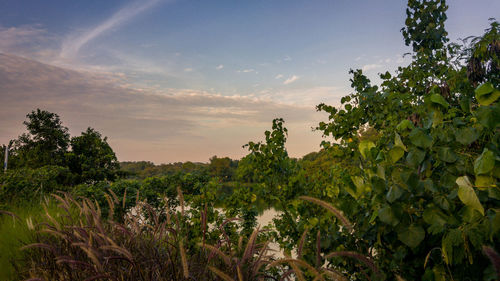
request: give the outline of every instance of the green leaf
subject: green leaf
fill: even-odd
[[[468,145],[476,141],[479,136],[477,129],[470,127],[465,127],[467,128],[458,129],[455,133],[455,137],[457,141],[463,145]]]
[[[456,252],[454,256],[454,249],[459,250],[461,250],[460,247],[455,247],[463,244],[463,242],[462,233],[460,229],[452,229],[443,237],[442,242],[442,249],[443,257],[446,263],[449,264],[453,263]]]
[[[363,178],[362,178],[358,176],[351,176],[351,179],[355,186],[356,186],[357,192],[355,193],[359,194],[363,192],[359,192],[364,190],[364,182]]]
[[[480,156],[475,160],[474,165],[474,173],[477,175],[486,174],[493,170],[493,169],[495,165],[495,157],[493,151],[491,151],[486,148],[485,148]]]
[[[432,94],[430,97],[431,102],[432,102],[436,104],[442,105],[443,107],[448,108],[449,107],[449,103],[444,99],[444,97],[439,94],[435,93],[437,94]]]
[[[500,96],[500,91],[495,89],[491,83],[492,82],[488,82],[482,84],[476,88],[475,92],[475,96],[479,104],[484,105],[482,106],[487,106],[496,101]]]
[[[491,82],[487,82],[478,86],[475,90],[475,94],[478,95],[484,95],[493,92],[495,89],[492,84]]]
[[[404,119],[397,125],[396,129],[399,131],[401,131],[407,129],[412,129],[414,128],[414,124],[410,121],[406,119]]]
[[[442,226],[446,224],[447,222],[446,215],[445,217],[444,213],[435,207],[429,207],[424,210],[423,215],[424,216],[422,216],[425,222],[432,225],[433,224],[437,224]]]
[[[415,167],[417,166],[424,160],[425,156],[426,153],[423,151],[417,148],[414,148],[410,150],[406,158],[407,163],[412,166]]]
[[[475,186],[477,187],[481,187],[483,188],[488,187],[492,187],[496,185],[496,181],[492,176],[478,175],[477,177],[476,175]]]
[[[396,226],[399,222],[399,220],[395,215],[393,211],[389,205],[378,210],[378,216],[380,220],[384,223],[394,226]]]
[[[490,129],[493,129],[497,127],[500,123],[500,105],[499,107],[497,103],[497,106],[482,106],[477,109],[475,113],[475,115],[480,124]]]
[[[459,199],[467,206],[478,211],[483,215],[484,215],[484,209],[479,200],[467,176],[463,176],[458,178],[457,178],[456,182],[459,187],[458,194]]]
[[[405,151],[407,151],[407,149],[403,142],[402,141],[400,135],[397,133],[395,133],[395,135],[394,146],[402,148]]]
[[[395,146],[389,151],[389,155],[392,162],[392,163],[396,163],[398,160],[404,156],[404,152],[403,148],[399,147],[400,146]]]
[[[375,144],[371,141],[363,140],[365,141],[361,141],[359,145],[359,150],[362,156],[366,159],[367,155],[371,149],[375,147]]]
[[[500,200],[500,187],[496,186],[493,186],[488,188],[488,197],[498,200]]]
[[[396,185],[392,185],[386,196],[387,201],[391,203],[392,203],[401,197],[403,193],[403,189]]]
[[[415,248],[416,247],[422,242],[425,237],[425,230],[420,226],[415,224],[411,224],[410,226],[399,231],[398,232],[398,239],[411,248]]]
[[[451,148],[447,147],[440,147],[438,151],[438,158],[443,161],[448,163],[452,163],[456,161],[457,160],[457,156],[456,155]]]
[[[410,133],[409,137],[411,142],[416,146],[423,148],[429,148],[432,144],[432,137],[426,134],[423,130],[416,128]]]

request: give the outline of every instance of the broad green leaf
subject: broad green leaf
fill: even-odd
[[[374,192],[376,192],[378,194],[385,193],[386,185],[386,184],[385,180],[378,176],[375,176],[370,179]]]
[[[424,148],[429,148],[432,144],[432,137],[426,134],[423,130],[416,128],[414,129],[413,129],[409,136],[411,142],[416,146]]]
[[[389,155],[392,163],[396,163],[398,160],[404,156],[404,152],[403,148],[399,147],[400,146],[395,146],[389,151]]]
[[[385,169],[383,165],[379,164],[378,166],[377,164],[377,176],[383,179],[385,179]]]
[[[493,170],[493,169],[495,165],[495,157],[493,151],[491,151],[486,148],[485,148],[480,156],[475,160],[474,165],[474,173],[477,175],[486,174]]]
[[[422,217],[427,224],[431,225],[428,229],[427,231],[432,234],[442,233],[445,229],[444,224],[448,223],[448,219],[444,213],[440,210],[434,207],[430,207],[425,209]]]
[[[500,91],[498,90],[496,90],[489,94],[488,94],[478,97],[478,95],[476,95],[476,97],[480,105],[486,106],[489,105],[497,100],[500,96]]]
[[[395,133],[395,135],[394,146],[402,148],[405,151],[407,151],[407,149],[403,142],[402,141],[400,135],[397,133]]]
[[[467,176],[463,176],[458,178],[457,178],[456,182],[459,187],[458,194],[459,199],[467,206],[478,211],[483,215],[484,215],[484,209],[479,200]]]
[[[468,113],[470,112],[470,98],[463,95],[460,101],[460,105],[461,109],[465,112]]]
[[[484,105],[482,106],[487,106],[496,101],[500,96],[500,91],[495,89],[491,83],[492,82],[488,82],[483,84],[482,84],[476,88],[475,92],[475,96],[479,104]]]
[[[375,144],[371,141],[363,140],[365,141],[361,141],[359,145],[359,150],[362,156],[366,159],[367,155],[371,149],[375,147]]]
[[[417,166],[424,160],[425,156],[426,153],[423,151],[417,148],[414,148],[410,150],[406,158],[407,163],[412,166],[415,167]]]
[[[475,94],[478,95],[482,95],[490,93],[494,91],[495,89],[492,84],[491,82],[487,82],[478,86],[475,90]]]
[[[401,131],[407,129],[412,129],[414,128],[414,124],[410,121],[406,119],[404,120],[403,120],[397,125],[396,129],[399,131]]]
[[[452,163],[456,161],[457,160],[457,156],[456,155],[451,148],[447,147],[440,147],[438,151],[438,155],[439,159],[443,161],[448,163]]]
[[[457,141],[463,145],[468,145],[476,141],[479,136],[479,134],[476,128],[468,127],[464,127],[466,128],[458,129],[455,133],[455,137]]]
[[[498,200],[500,200],[500,187],[496,186],[493,186],[488,188],[488,197]]]
[[[354,184],[358,190],[361,189],[363,189],[364,183],[364,182],[363,178],[362,178],[358,176],[352,176],[351,179]]]
[[[395,215],[391,207],[387,206],[378,210],[378,216],[381,221],[385,223],[390,225],[395,226],[399,223],[399,220]]]
[[[454,249],[458,250],[456,246],[463,244],[463,242],[462,233],[460,229],[452,229],[443,237],[442,242],[442,250],[444,261],[448,264],[452,264],[454,260]]]
[[[411,224],[409,227],[401,229],[398,233],[398,239],[411,248],[415,248],[416,247],[422,242],[425,237],[425,230],[420,226],[415,224]]]
[[[496,181],[492,176],[478,175],[477,177],[476,175],[475,186],[478,187],[483,187],[481,188],[491,187],[496,185]]]
[[[354,190],[348,185],[343,188],[353,197],[353,198],[358,199],[358,193]]]
[[[500,123],[500,107],[497,103],[497,106],[482,106],[477,109],[475,113],[475,115],[480,124],[490,129],[495,129]]]
[[[403,189],[396,185],[392,185],[387,194],[386,193],[386,198],[389,203],[393,203],[395,201],[400,198],[403,193]]]
[[[449,107],[449,103],[444,99],[444,97],[439,94],[435,93],[437,94],[432,94],[430,97],[430,99],[433,103],[441,105],[446,108]]]

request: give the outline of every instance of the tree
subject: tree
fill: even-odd
[[[71,138],[71,145],[72,151],[68,155],[70,170],[79,178],[78,182],[94,182],[104,180],[113,180],[115,176],[115,173],[119,167],[116,156],[114,152],[107,142],[107,137],[102,138],[100,133],[89,127],[85,132],[82,132],[81,136]]]
[[[234,172],[237,166],[237,161],[234,161],[227,157],[220,158],[216,156],[214,156],[210,158],[209,171],[211,175],[219,177],[224,181],[231,181],[233,178]]]
[[[69,145],[69,136],[68,129],[63,125],[57,114],[38,109],[26,115],[28,120],[24,122],[29,133],[21,134],[18,139],[14,141],[13,151],[12,155],[13,161],[19,167],[38,168],[47,165],[56,165],[65,166],[65,154]]]
[[[429,1],[408,0],[406,25],[403,32],[406,44],[413,46],[412,61],[407,67],[400,67],[393,77],[389,72],[380,74],[382,85],[376,86],[359,70],[351,70],[353,93],[341,99],[342,108],[321,104],[316,109],[329,113],[329,121],[320,123],[318,129],[337,140],[337,146],[359,166],[359,170],[346,170],[351,176],[343,178],[338,196],[331,201],[355,221],[356,232],[335,239],[334,249],[349,248],[376,251],[374,258],[387,274],[387,278],[398,275],[407,280],[431,280],[460,279],[489,280],[492,269],[481,249],[484,244],[500,247],[500,172],[500,124],[499,45],[500,39],[499,24],[494,21],[484,35],[471,40],[471,46],[448,43],[444,27],[446,4],[443,0]],[[366,125],[377,131],[379,136],[374,139],[361,139],[358,134]],[[325,148],[332,145],[325,141]]]
[[[281,188],[281,185],[286,185],[288,179],[293,172],[294,161],[289,158],[285,145],[288,131],[283,125],[284,121],[281,117],[273,120],[272,131],[265,131],[265,143],[259,142],[250,142],[244,145],[250,152],[240,163],[238,168],[240,177],[246,178],[245,174],[240,171],[246,171],[252,175],[254,182],[265,183],[271,192]]]

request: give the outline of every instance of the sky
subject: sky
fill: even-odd
[[[400,29],[404,26],[406,0],[315,0],[311,1],[281,0],[224,1],[166,0],[85,0],[0,0],[0,145],[16,138],[25,131],[23,124],[26,114],[37,108],[57,113],[74,137],[90,126],[107,136],[120,161],[152,161],[158,164],[182,161],[207,162],[212,155],[237,159],[248,153],[242,146],[249,141],[260,141],[271,127],[273,118],[282,117],[289,131],[287,148],[291,156],[298,157],[319,149],[322,138],[321,132],[311,130],[321,121],[327,121],[328,115],[315,110],[316,104],[323,103],[338,106],[341,97],[350,93],[349,69],[361,69],[376,82],[378,74],[408,63],[408,58],[402,55],[410,51],[404,44]],[[482,33],[488,26],[488,18],[500,18],[500,0],[450,0],[446,25],[451,41]]]

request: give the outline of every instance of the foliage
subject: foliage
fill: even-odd
[[[57,165],[64,166],[65,162],[65,154],[69,145],[69,138],[68,129],[64,127],[58,115],[44,110],[37,109],[26,115],[28,119],[24,124],[29,132],[21,135],[18,139],[14,141],[11,158],[13,158],[12,162],[18,167],[38,168],[47,165]]]
[[[500,37],[497,22],[493,22],[484,36],[473,39],[471,47],[448,44],[443,26],[447,6],[444,1],[409,1],[408,19],[403,34],[407,45],[411,44],[414,50],[412,63],[406,67],[400,67],[394,76],[387,72],[380,75],[382,82],[380,86],[373,86],[361,70],[351,71],[354,93],[341,99],[344,107],[340,109],[320,103],[318,110],[329,113],[329,122],[321,122],[317,129],[339,141],[339,145],[324,142],[325,147],[338,146],[361,170],[351,165],[342,170],[351,176],[340,178],[339,195],[331,200],[354,219],[358,229],[355,242],[347,237],[339,240],[334,247],[346,247],[352,249],[364,245],[376,251],[376,262],[388,275],[398,275],[408,280],[422,279],[427,280],[461,279],[490,280],[492,269],[480,250],[485,243],[499,249],[499,175],[495,172],[500,169],[499,132],[500,112],[498,75],[498,44]],[[364,140],[357,136],[357,131],[368,125],[378,131],[379,137],[374,140]]]
[[[0,174],[0,208],[5,210],[5,207],[12,206],[19,202],[39,202],[44,195],[59,190],[67,190],[69,182],[72,182],[72,175],[67,168],[58,166],[45,166],[36,169],[24,168],[8,170],[4,173]]]
[[[119,165],[114,152],[107,142],[107,137],[102,138],[101,134],[95,130],[89,127],[81,136],[70,138],[67,128],[63,126],[61,121],[58,115],[44,110],[37,109],[27,115],[28,121],[24,122],[29,133],[22,134],[17,140],[10,141],[8,145],[10,151],[8,169],[38,169],[47,166],[57,166],[68,168],[72,172],[71,184],[85,182],[94,182],[104,180],[111,180],[115,178]],[[58,182],[58,184],[69,184],[66,182]],[[0,154],[4,156],[3,150]],[[5,149],[5,145],[1,147]],[[71,150],[67,149],[71,146]]]
[[[77,182],[92,182],[106,180],[113,180],[115,177],[115,172],[119,167],[116,156],[112,149],[107,142],[107,137],[102,138],[100,133],[89,127],[85,132],[82,132],[81,136],[71,138],[71,151],[67,156],[70,169],[78,177]]]
[[[246,179],[255,182],[265,184],[268,192],[275,196],[279,194],[283,194],[282,190],[287,183],[294,170],[295,163],[288,155],[285,146],[288,130],[283,126],[284,120],[279,118],[273,120],[272,131],[265,131],[265,143],[259,142],[250,142],[242,147],[247,147],[250,153],[242,159],[238,166],[237,175],[242,179]]]
[[[127,178],[145,179],[146,178],[156,176],[171,175],[179,173],[204,173],[208,169],[208,165],[204,163],[183,162],[178,162],[174,163],[166,164],[155,165],[154,163],[146,161],[139,161],[137,162],[120,162],[120,170],[125,176]]]
[[[212,176],[218,177],[222,180],[227,182],[233,180],[234,175],[235,171],[238,166],[238,161],[234,161],[227,157],[220,158],[216,156],[214,156],[209,159],[210,163],[209,164],[209,171]]]

